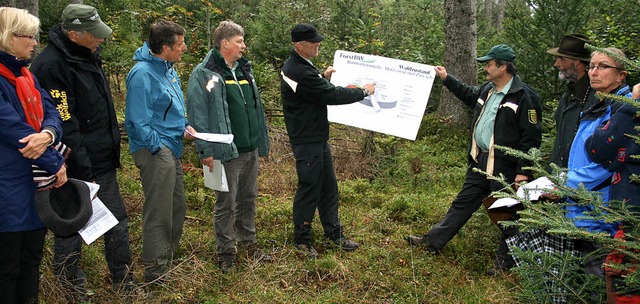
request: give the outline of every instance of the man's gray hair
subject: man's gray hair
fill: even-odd
[[[223,40],[227,40],[232,38],[236,36],[244,36],[244,32],[243,28],[239,25],[230,20],[226,20],[221,22],[214,31],[214,46],[216,49],[220,49],[221,43]]]

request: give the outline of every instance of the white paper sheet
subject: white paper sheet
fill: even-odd
[[[234,138],[233,134],[224,134],[206,133],[198,132],[195,134],[193,134],[187,130],[187,133],[195,137],[195,138],[211,142],[224,143],[228,144],[232,143]]]
[[[216,191],[227,192],[229,191],[228,186],[226,174],[223,164],[218,160],[214,160],[213,172],[210,171],[208,166],[204,165],[203,164],[204,182],[205,186]]]
[[[118,224],[118,220],[115,217],[99,198],[96,196],[100,186],[94,183],[84,182],[89,186],[92,199],[92,208],[93,210],[92,215],[87,225],[78,231],[81,237],[82,237],[86,244],[90,244],[105,233]]]
[[[516,197],[530,201],[534,201],[539,199],[540,195],[547,193],[555,188],[553,182],[546,177],[541,177],[533,181],[525,184],[518,188],[516,192]],[[521,203],[519,200],[512,198],[500,198],[495,201],[488,209],[500,208],[501,207],[511,207]]]
[[[372,55],[339,50],[335,52],[333,66],[337,71],[332,74],[331,81],[334,85],[346,87],[353,86],[358,87],[371,82],[376,82],[375,94],[367,97],[358,102],[344,105],[328,106],[328,120],[334,122],[408,139],[415,140],[429,99],[435,76],[434,67],[429,65]]]

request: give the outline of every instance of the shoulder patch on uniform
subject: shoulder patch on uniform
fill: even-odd
[[[68,105],[67,96],[65,91],[61,91],[56,89],[52,89],[51,91],[50,89],[50,95],[54,100],[55,105],[56,103],[56,108],[58,111],[61,117],[62,121],[66,121],[70,119],[72,117],[71,116],[68,109]]]
[[[535,109],[531,109],[529,110],[528,111],[528,119],[529,123],[533,124],[537,124],[538,120],[537,113]]]

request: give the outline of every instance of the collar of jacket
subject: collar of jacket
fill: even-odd
[[[523,90],[524,86],[522,81],[518,74],[514,75],[513,76],[513,80],[510,88],[507,94],[512,94],[519,91]]]
[[[154,55],[149,47],[148,42],[144,42],[142,46],[135,51],[133,58],[134,61],[148,62],[154,65],[159,66],[163,66],[163,68],[170,71],[174,69],[174,63]]]
[[[14,75],[18,76],[22,75],[21,69],[29,64],[30,60],[19,60],[14,56],[5,52],[1,51],[0,52],[0,63],[6,66],[9,70],[13,72]]]
[[[291,57],[296,58],[296,60],[300,62],[301,64],[308,65],[312,67],[317,70],[317,69],[310,61],[310,60],[303,57],[300,54],[296,52],[294,48],[292,48],[291,51]]]
[[[568,90],[569,91],[573,91],[575,95],[575,98],[581,100],[585,99],[585,96],[590,88],[590,84],[588,75],[586,73],[583,77],[574,82],[570,82],[567,84]]]
[[[72,41],[65,35],[60,25],[55,25],[49,32],[49,43],[56,47],[62,52],[70,59],[79,61],[84,60],[92,61],[97,61],[101,60],[101,52],[102,46],[98,47],[97,51],[92,53],[91,50]]]
[[[219,50],[214,48],[208,53],[208,60],[206,61],[205,68],[218,73],[222,75],[220,70],[225,70],[231,73],[231,69],[227,65],[227,64]],[[241,57],[238,61],[238,67],[245,71],[250,64],[250,63],[245,57]]]

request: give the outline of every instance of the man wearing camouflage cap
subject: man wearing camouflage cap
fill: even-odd
[[[62,142],[71,148],[71,154],[67,162],[69,177],[97,183],[101,186],[97,195],[120,222],[104,235],[105,256],[111,275],[114,291],[130,290],[134,288],[131,266],[131,252],[129,244],[128,217],[119,189],[116,177],[116,169],[120,167],[120,135],[109,85],[102,64],[100,45],[111,35],[113,30],[102,21],[95,7],[79,4],[69,4],[62,13],[61,24],[54,26],[49,32],[49,44],[31,65],[31,69],[38,78],[43,88],[49,92],[63,120],[63,133]],[[53,266],[56,275],[65,287],[71,291],[72,301],[86,301],[86,277],[79,264],[82,241],[77,233],[69,237],[55,237]]]

